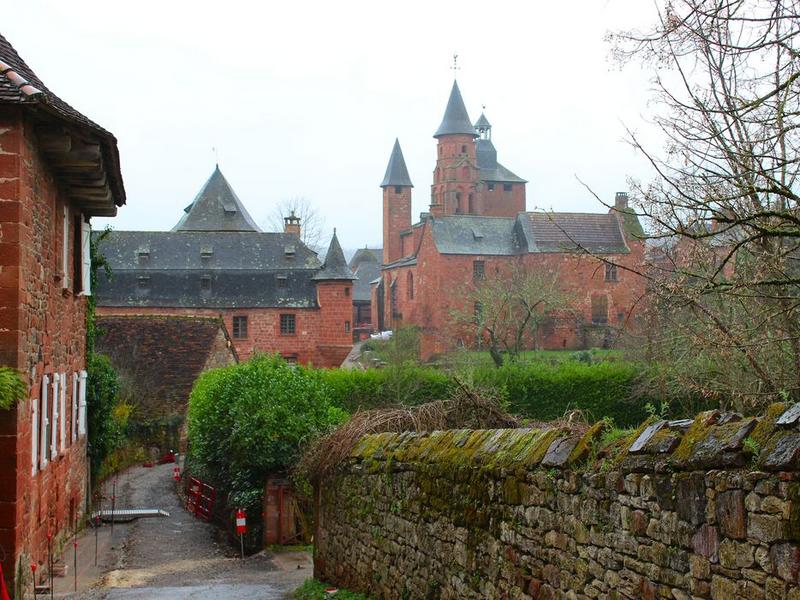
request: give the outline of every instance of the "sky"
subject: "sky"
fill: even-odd
[[[611,61],[607,31],[647,26],[653,19],[653,3],[640,0],[579,0],[557,3],[505,1],[281,2],[150,0],[115,2],[104,0],[0,0],[3,34],[50,90],[118,137],[127,202],[114,219],[94,219],[93,224],[123,230],[166,230],[172,227],[218,164],[254,219],[266,229],[278,201],[304,196],[320,213],[329,232],[335,227],[345,248],[381,245],[381,182],[395,137],[399,138],[413,183],[413,219],[428,208],[436,148],[433,135],[441,120],[455,74],[473,122],[485,104],[500,162],[527,181],[527,210],[605,211],[581,181],[607,201],[626,189],[628,177],[647,180],[651,175],[646,163],[624,140],[627,126],[657,144],[647,118],[650,76],[635,65],[621,69]],[[454,52],[458,54],[458,71],[452,70]]]

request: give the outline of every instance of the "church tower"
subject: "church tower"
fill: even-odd
[[[388,264],[403,257],[401,233],[411,228],[411,192],[413,185],[410,179],[400,145],[396,138],[384,178],[380,186],[383,190],[383,264]]]
[[[433,176],[430,212],[435,215],[468,214],[479,214],[477,183],[480,177],[477,165],[475,139],[478,135],[470,120],[457,83],[454,81],[442,122],[433,137],[437,139],[437,161]]]

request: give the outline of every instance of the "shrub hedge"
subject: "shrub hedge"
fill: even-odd
[[[493,388],[508,401],[510,410],[518,415],[537,420],[550,420],[563,416],[568,410],[579,409],[587,413],[587,418],[594,420],[610,417],[620,426],[639,424],[648,415],[645,406],[649,399],[635,398],[634,385],[642,370],[636,363],[616,361],[589,364],[576,362],[512,364],[501,367],[479,367],[465,375],[477,386]],[[350,412],[357,410],[400,405],[415,405],[449,397],[456,384],[457,374],[426,367],[391,367],[364,371],[352,370],[322,370],[318,372],[330,391],[332,403]]]

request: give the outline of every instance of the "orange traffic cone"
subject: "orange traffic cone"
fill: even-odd
[[[10,600],[10,598],[4,577],[2,567],[0,564],[0,600]]]

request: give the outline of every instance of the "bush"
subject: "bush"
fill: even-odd
[[[256,514],[260,514],[260,502],[265,481],[269,475],[286,472],[297,458],[302,443],[344,421],[347,413],[331,404],[329,388],[316,373],[303,367],[290,366],[278,357],[258,356],[248,362],[205,372],[196,382],[190,396],[188,417],[189,439],[189,460],[192,471],[228,492],[229,507],[240,506]]]
[[[565,361],[556,363],[521,363],[505,365],[499,368],[491,366],[479,367],[460,375],[425,367],[390,367],[365,371],[325,370],[318,372],[331,391],[331,399],[334,404],[348,411],[394,406],[412,406],[450,397],[456,386],[456,376],[467,379],[476,386],[495,389],[498,395],[508,401],[511,412],[520,416],[538,420],[551,420],[563,416],[568,410],[577,409],[585,411],[588,419],[597,420],[610,416],[619,425],[636,425],[647,417],[645,406],[649,398],[637,399],[633,386],[641,374],[641,368],[635,363],[619,361],[586,363]]]
[[[24,397],[26,392],[26,387],[19,374],[16,370],[10,367],[0,366],[0,410],[4,410],[12,408],[16,402]]]
[[[115,416],[119,386],[117,375],[107,356],[93,353],[89,355],[87,362],[87,407],[88,439],[90,446],[90,456],[92,471],[96,479],[103,461],[114,451],[125,444],[125,427],[130,411],[126,409],[120,409]]]

